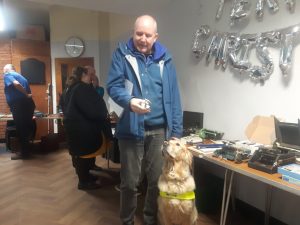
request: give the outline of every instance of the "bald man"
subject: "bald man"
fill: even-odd
[[[21,148],[20,151],[11,156],[12,160],[26,159],[30,158],[30,154],[29,150],[30,148],[29,143],[30,139],[34,133],[34,128],[33,115],[35,107],[30,88],[29,84],[26,78],[21,75],[15,71],[15,67],[11,64],[6,64],[3,69],[4,77],[4,89],[7,103],[9,106],[12,113],[18,136]]]
[[[161,173],[163,160],[161,147],[164,141],[173,137],[181,137],[182,131],[182,112],[179,92],[176,75],[176,71],[171,56],[163,45],[158,42],[157,22],[151,15],[142,15],[136,19],[132,38],[126,43],[120,43],[114,52],[106,86],[108,94],[115,102],[121,106],[124,110],[118,122],[115,135],[118,139],[120,154],[121,167],[120,202],[120,217],[123,225],[130,225],[134,224],[134,217],[137,205],[137,188],[139,184],[139,179],[141,175],[142,161],[145,174],[147,179],[147,192],[143,212],[145,225],[157,225],[157,198],[159,193],[157,185],[158,179]]]

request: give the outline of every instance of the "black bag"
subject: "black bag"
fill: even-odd
[[[55,134],[50,134],[41,137],[40,147],[40,151],[43,152],[48,152],[58,150],[59,148],[60,139],[59,134],[53,133]]]

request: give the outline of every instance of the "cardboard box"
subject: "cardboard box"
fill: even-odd
[[[298,164],[288,164],[290,165],[286,165],[284,166],[278,167],[278,173],[282,174],[283,176],[287,176],[294,179],[299,180],[300,180],[300,165]]]
[[[248,139],[253,142],[258,143],[265,145],[273,145],[273,144],[276,139],[275,129],[274,116],[259,116],[259,115],[254,117],[252,121],[250,122],[246,128],[245,133]]]

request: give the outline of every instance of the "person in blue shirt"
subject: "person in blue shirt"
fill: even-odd
[[[30,154],[29,149],[30,148],[29,143],[34,131],[34,126],[33,115],[35,107],[35,104],[32,98],[31,90],[27,79],[20,74],[15,71],[15,67],[11,64],[6,64],[3,69],[4,77],[4,90],[6,98],[7,103],[9,106],[12,113],[17,132],[19,138],[20,146],[20,152],[18,152],[14,155],[10,156],[12,160],[24,159],[29,158]]]
[[[99,82],[99,78],[95,75],[91,77],[92,83],[93,86],[99,95],[103,98],[104,96],[104,88],[100,86]]]
[[[136,19],[132,38],[126,43],[120,43],[115,51],[113,55],[106,86],[108,95],[119,105],[124,109],[117,124],[115,136],[117,137],[119,145],[121,166],[120,175],[121,180],[120,189],[120,217],[123,225],[130,225],[134,224],[134,217],[137,206],[137,188],[139,184],[143,162],[144,171],[147,181],[147,190],[143,212],[144,222],[145,225],[153,225],[157,224],[157,198],[159,193],[157,184],[162,168],[163,161],[161,148],[164,141],[174,137],[180,138],[182,134],[182,111],[175,67],[171,56],[163,45],[157,41],[158,36],[156,19],[149,15],[142,15]]]

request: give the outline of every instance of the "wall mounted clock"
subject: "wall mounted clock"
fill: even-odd
[[[65,44],[65,49],[67,54],[72,57],[78,57],[83,54],[85,48],[83,40],[77,37],[73,37],[75,36],[68,38],[68,39]]]

